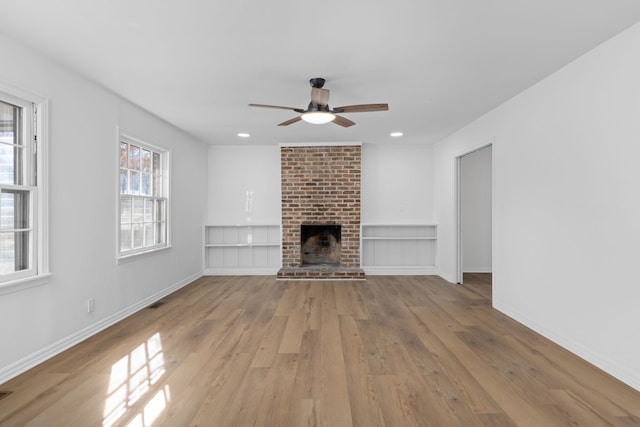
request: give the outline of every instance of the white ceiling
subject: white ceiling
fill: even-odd
[[[377,143],[398,143],[388,135],[392,131],[404,131],[403,143],[433,143],[505,101],[627,27],[640,20],[640,0],[397,0],[393,1],[331,0],[315,3],[302,0],[90,0],[3,1],[0,16],[0,31],[29,45],[205,141],[214,144],[274,144],[279,142],[358,141]],[[391,110],[384,112],[344,114],[358,124],[348,129],[333,124],[315,125],[300,122],[284,128],[275,125],[296,115],[293,111],[252,108],[246,104],[259,103],[305,108],[309,101],[310,77],[324,77],[331,92],[330,106],[387,102]],[[235,134],[248,131],[253,137],[243,141]]]

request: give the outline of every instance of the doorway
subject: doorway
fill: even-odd
[[[457,245],[456,280],[458,284],[462,284],[466,275],[476,275],[482,275],[491,278],[492,268],[493,208],[493,149],[491,143],[478,149],[457,157],[456,162],[456,205]]]

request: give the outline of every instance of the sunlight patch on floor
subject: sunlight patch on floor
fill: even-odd
[[[128,409],[144,398],[154,384],[156,384],[165,372],[161,338],[159,333],[156,333],[129,353],[112,365],[107,397],[103,415],[103,427],[110,427],[127,414]],[[144,406],[143,410],[134,415],[128,414],[132,418],[128,426],[133,427],[150,427],[166,407],[170,397],[169,387],[165,386],[153,395]]]

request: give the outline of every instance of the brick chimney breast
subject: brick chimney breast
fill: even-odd
[[[286,272],[301,267],[301,224],[319,225],[336,224],[341,225],[341,238],[339,267],[346,271],[358,271],[357,278],[363,278],[364,274],[360,269],[360,232],[361,162],[361,144],[334,145],[310,144],[281,144],[282,243],[282,269],[278,274],[278,278],[288,278]],[[300,278],[300,274],[290,274],[290,276]],[[344,272],[334,276],[344,277]],[[310,276],[318,277],[317,271]]]

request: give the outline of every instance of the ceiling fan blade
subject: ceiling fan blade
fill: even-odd
[[[327,89],[312,87],[311,92],[311,101],[313,105],[320,106],[328,106],[330,91]]]
[[[295,123],[302,120],[301,119],[300,117],[296,117],[278,124],[277,126],[287,126],[291,124]]]
[[[301,113],[305,111],[304,110],[299,108],[288,107],[284,106],[268,105],[262,104],[249,104],[249,106],[255,107],[266,108],[279,109],[290,110]]]
[[[352,121],[342,116],[336,115],[335,114],[335,118],[332,122],[343,127],[349,127],[355,125],[355,122]]]
[[[388,104],[384,103],[377,104],[369,104],[353,105],[345,106],[334,108],[334,111],[340,113],[366,112],[385,111],[389,110]]]

